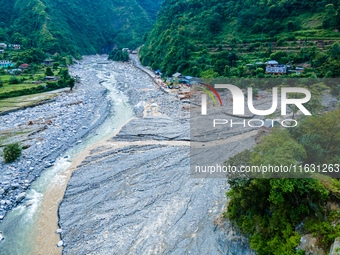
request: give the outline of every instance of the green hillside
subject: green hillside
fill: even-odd
[[[42,48],[44,51],[52,53],[57,52],[65,52],[73,54],[81,53],[82,54],[108,52],[114,46],[135,48],[141,44],[144,33],[150,30],[161,2],[158,0],[99,0],[95,1],[85,0],[16,0],[10,1],[0,0],[0,41],[22,44],[25,48],[36,47]]]
[[[321,1],[280,0],[262,1],[248,0],[244,1],[232,0],[223,2],[215,0],[202,1],[194,0],[181,1],[177,0],[166,0],[152,31],[148,35],[144,45],[141,49],[142,63],[161,70],[169,75],[178,72],[190,75],[201,76],[227,76],[246,77],[261,73],[260,76],[264,75],[263,70],[248,66],[256,62],[264,62],[271,59],[275,59],[281,63],[306,64],[310,68],[309,72],[321,76],[334,77],[340,75],[338,70],[339,44],[335,44],[340,40],[340,6],[338,1],[327,0]]]

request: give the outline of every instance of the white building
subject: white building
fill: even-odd
[[[287,71],[287,66],[283,65],[279,65],[278,61],[272,60],[265,63],[267,64],[266,68],[266,73],[271,74],[285,74]]]

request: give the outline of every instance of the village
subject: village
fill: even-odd
[[[12,44],[0,43],[0,99],[1,97],[1,92],[8,92],[39,85],[41,84],[46,85],[45,82],[57,82],[60,78],[56,72],[61,68],[66,67],[66,63],[60,60],[58,53],[48,57],[38,64],[26,63],[21,63],[21,61],[13,61],[17,58],[15,57],[21,50],[21,45],[17,44]],[[178,72],[169,77],[165,77],[160,70],[152,70],[150,66],[146,68],[152,73],[152,77],[157,84],[165,91],[169,93],[178,93],[179,98],[186,99],[190,97],[190,87],[194,84],[202,82],[201,78],[185,75]],[[247,64],[248,69],[254,69],[255,73],[259,73],[258,70],[262,70],[267,75],[279,75],[294,74],[299,75],[304,73],[304,67],[299,67],[289,64],[281,64],[275,60],[270,60],[264,63],[259,61],[252,64]],[[6,91],[3,89],[5,83],[12,84],[21,84],[25,87],[15,86],[7,87]],[[132,51],[125,47],[123,50],[127,51],[130,55],[135,56],[137,55],[137,51]],[[49,71],[47,73],[47,67]]]
[[[180,100],[186,99],[190,99],[190,89],[193,85],[197,85],[202,84],[202,78],[185,75],[178,72],[174,73],[171,77],[167,77],[159,70],[152,70],[152,68],[148,66],[149,67],[142,67],[153,79],[160,89],[167,93],[171,93],[176,94]],[[305,67],[297,67],[290,64],[284,65],[275,60],[271,60],[264,63],[262,62],[257,62],[253,64],[248,64],[247,67],[252,68],[259,68],[263,67],[265,74],[269,76],[280,76],[289,74],[302,75],[304,72]],[[135,55],[138,53],[130,53]]]
[[[61,56],[58,52],[53,55],[48,55],[41,51],[28,50],[26,51],[22,49],[21,45],[17,44],[12,44],[0,43],[0,99],[29,95],[66,87],[70,83],[73,87],[73,82],[67,82],[67,80],[71,78],[68,74],[67,65],[72,63],[73,58],[65,56]]]
[[[247,68],[255,67],[256,71],[258,67],[264,67],[265,65],[265,74],[272,75],[277,75],[294,74],[298,75],[303,74],[305,67],[301,66],[295,66],[291,64],[281,64],[277,61],[275,60],[271,60],[264,63],[262,62],[256,62],[253,64],[247,64]]]

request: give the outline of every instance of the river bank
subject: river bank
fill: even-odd
[[[7,212],[24,199],[25,199],[26,191],[34,180],[39,177],[43,170],[53,165],[58,156],[64,152],[71,146],[76,143],[81,143],[81,138],[83,137],[104,121],[110,109],[110,104],[105,97],[107,89],[100,84],[100,79],[90,72],[82,72],[81,84],[78,84],[74,92],[58,95],[53,102],[22,110],[16,111],[0,117],[1,124],[0,128],[0,132],[20,132],[29,134],[24,138],[22,144],[30,148],[23,151],[23,156],[17,161],[10,164],[4,164],[1,158],[0,165],[0,208],[0,225]],[[86,61],[86,57],[82,64],[73,66],[70,70],[72,75],[77,69],[81,70]]]

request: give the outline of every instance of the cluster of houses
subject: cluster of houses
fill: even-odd
[[[4,43],[0,43],[0,50],[1,48],[3,53],[3,50],[7,48],[7,49],[20,50],[21,46],[18,44],[8,44],[8,45]]]
[[[10,67],[14,66],[13,62],[10,60],[0,60],[0,68]],[[19,66],[19,70],[23,71],[24,70],[30,67],[31,66],[27,64],[23,64]]]
[[[24,70],[29,68],[32,67],[28,64],[21,64],[18,69],[6,69],[5,71],[12,75],[17,75],[21,74]],[[10,68],[14,66],[14,63],[10,60],[0,60],[0,68]],[[59,77],[51,76],[47,76],[43,79],[46,81],[57,81],[61,78]],[[46,66],[50,66],[53,65],[54,61],[50,59],[48,59],[43,62]]]
[[[276,75],[280,75],[290,73],[302,74],[304,71],[304,67],[296,67],[295,70],[290,69],[293,67],[290,65],[280,65],[277,61],[273,60],[270,61],[266,62],[266,72],[267,74]]]
[[[173,80],[171,81],[178,81],[180,83],[185,83],[189,85],[193,85],[193,84],[202,82],[203,81],[199,78],[190,76],[185,76],[180,73],[176,72],[178,73],[173,74],[171,79]]]
[[[13,67],[14,65],[14,63],[10,60],[0,60],[0,68],[4,68]],[[22,64],[18,67],[20,68],[15,70],[17,71],[20,70],[20,71],[24,71],[24,70],[29,68],[32,67],[28,64]],[[52,66],[54,62],[53,60],[49,59],[45,60],[42,64],[43,64],[47,66]],[[12,69],[11,71],[13,71]]]
[[[304,71],[304,67],[296,67],[294,71],[292,68],[292,65],[284,65],[280,64],[275,60],[271,60],[264,63],[262,62],[257,62],[253,64],[247,64],[247,66],[259,66],[266,65],[265,72],[266,74],[273,75],[281,75],[285,74],[290,73],[302,74]]]

